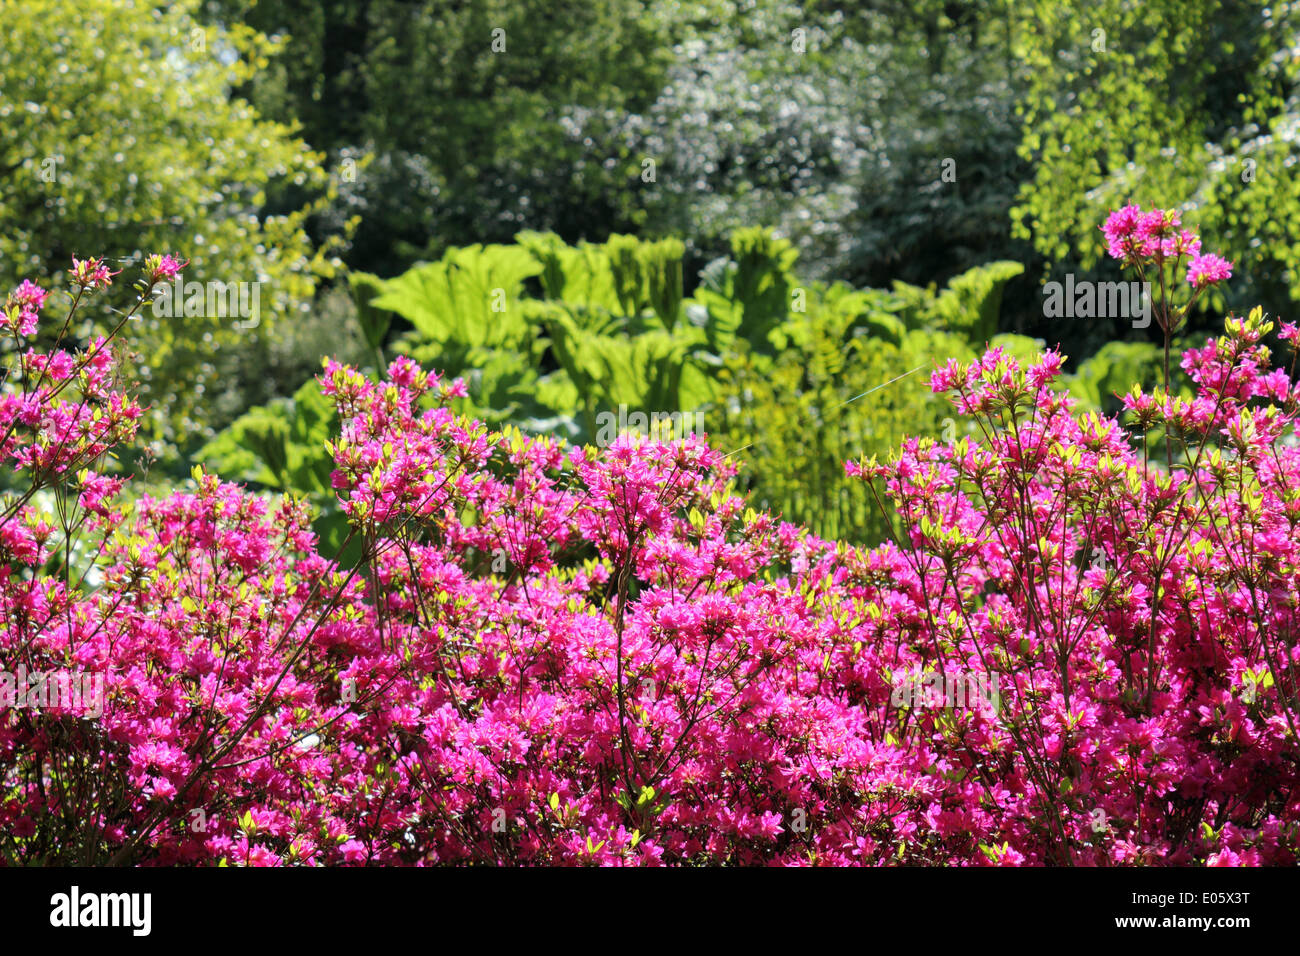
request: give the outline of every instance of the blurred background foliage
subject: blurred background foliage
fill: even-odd
[[[828,535],[874,541],[887,531],[841,474],[844,459],[957,426],[925,386],[931,364],[997,343],[1022,354],[1057,344],[1070,356],[1068,385],[1080,403],[1112,413],[1131,384],[1156,381],[1156,332],[1118,319],[1046,319],[1043,282],[1120,279],[1095,227],[1123,202],[1177,206],[1236,267],[1233,280],[1191,320],[1187,342],[1214,330],[1224,310],[1288,313],[1300,251],[1296,9],[1287,3],[1150,0],[445,0],[26,0],[6,6],[7,39],[0,46],[0,279],[54,282],[71,255],[108,254],[125,266],[143,251],[170,251],[190,260],[186,280],[262,281],[260,321],[144,315],[129,327],[159,479],[188,475],[193,457],[258,486],[312,495],[328,524],[328,471],[318,444],[332,423],[312,380],[325,354],[375,371],[400,353],[469,381],[465,410],[493,422],[594,442],[602,411],[701,411],[713,441],[743,461],[741,481],[771,507]],[[125,283],[92,322],[102,327],[132,303]]]
[[[127,338],[137,352],[141,394],[153,409],[146,434],[158,452],[191,445],[190,436],[228,421],[251,402],[274,397],[269,384],[300,377],[305,367],[285,344],[309,324],[320,280],[337,270],[330,243],[313,242],[306,229],[309,215],[331,203],[323,155],[307,147],[285,124],[261,115],[231,92],[270,63],[277,47],[242,23],[217,26],[194,20],[195,2],[177,2],[164,7],[113,0],[25,0],[4,6],[5,35],[0,50],[0,283],[7,289],[26,277],[61,287],[72,256],[108,255],[117,269],[128,269],[141,252],[168,251],[190,260],[185,281],[261,282],[257,322],[215,317],[160,318],[147,306],[131,324]],[[269,197],[283,184],[291,185],[304,197],[300,203],[272,210]],[[131,290],[123,286],[114,305],[129,309]],[[102,330],[117,320],[107,311],[95,317]]]

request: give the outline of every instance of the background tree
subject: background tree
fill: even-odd
[[[607,137],[613,119],[648,104],[660,89],[671,46],[661,7],[625,0],[485,0],[471,4],[442,0],[416,2],[336,0],[322,4],[307,0],[262,5],[250,0],[213,0],[205,9],[216,22],[244,22],[265,33],[287,37],[286,51],[271,71],[250,78],[242,91],[267,114],[288,121],[300,119],[305,140],[341,161],[373,155],[374,161],[353,179],[340,182],[340,200],[318,224],[324,234],[340,234],[348,216],[363,217],[348,256],[349,265],[388,276],[397,274],[418,259],[436,257],[450,245],[508,241],[522,228],[552,229],[568,237],[609,232],[629,223],[634,196],[629,188],[639,172]],[[584,136],[576,135],[576,116],[582,118]]]
[[[1036,2],[1016,5],[1015,53],[1026,64],[1028,83],[1019,107],[1023,120],[1022,155],[1034,164],[1034,175],[1023,184],[1014,210],[1015,231],[1055,264],[1053,275],[1075,270],[1084,278],[1119,279],[1115,264],[1101,262],[1105,247],[1095,226],[1108,211],[1132,202],[1165,206],[1187,196],[1180,209],[1214,235],[1221,251],[1238,266],[1228,290],[1206,298],[1196,330],[1216,328],[1225,307],[1242,311],[1255,302],[1276,313],[1297,295],[1291,274],[1300,227],[1300,186],[1295,177],[1297,110],[1295,97],[1297,17],[1292,5],[1253,0],[1228,5],[1202,0],[1103,1],[1098,3]],[[1115,335],[1109,325],[1057,324],[1051,335],[1076,353],[1090,353]],[[1041,319],[1031,331],[1046,332]]]
[[[265,121],[230,89],[267,65],[274,46],[245,25],[205,26],[194,18],[195,3],[187,0],[158,8],[116,0],[87,0],[78,4],[33,0],[6,9],[4,42],[0,48],[0,281],[8,289],[27,276],[59,284],[67,277],[46,270],[69,265],[73,254],[106,253],[122,265],[146,251],[166,250],[191,261],[184,273],[186,281],[261,282],[259,320],[205,316],[164,318],[147,307],[131,325],[129,345],[140,353],[141,396],[152,409],[149,433],[157,453],[171,443],[192,443],[212,425],[229,419],[275,375],[277,330],[287,317],[300,317],[311,302],[319,274],[332,268],[303,231],[310,205],[270,213],[264,208],[268,187],[280,180],[323,196],[327,183],[320,156],[307,150],[283,124]]]

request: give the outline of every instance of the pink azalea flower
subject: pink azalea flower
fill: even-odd
[[[152,254],[144,261],[144,270],[148,284],[151,287],[161,282],[167,282],[176,277],[188,263],[188,260],[183,262],[179,261],[169,254]]]
[[[105,288],[111,284],[112,277],[121,272],[110,272],[107,266],[102,258],[93,258],[85,260],[79,260],[74,256],[72,269],[68,270],[74,280],[81,288],[92,290],[99,288]]]
[[[1194,288],[1199,289],[1211,284],[1226,280],[1232,275],[1232,267],[1230,262],[1215,254],[1195,255],[1188,265],[1186,279]]]

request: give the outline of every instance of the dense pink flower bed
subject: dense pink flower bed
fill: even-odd
[[[850,471],[886,484],[908,533],[872,552],[827,542],[751,509],[728,490],[733,465],[697,438],[669,445],[626,437],[602,452],[487,430],[444,407],[459,388],[400,359],[380,384],[331,362],[321,378],[345,425],[334,444],[334,486],[368,558],[351,571],[318,554],[305,505],[267,500],[200,472],[194,490],[129,503],[119,480],[98,474],[105,451],[131,440],[139,409],[113,387],[113,354],[103,339],[80,351],[25,352],[0,398],[0,457],[25,483],[0,510],[0,670],[100,672],[106,681],[102,715],[14,706],[0,714],[0,858],[10,863],[953,864],[1295,864],[1297,849],[1300,453],[1291,441],[1300,389],[1262,343],[1272,326],[1256,313],[1182,359],[1197,396],[1128,395],[1129,424],[1075,413],[1053,385],[1062,358],[1051,352],[1026,369],[995,349],[970,368],[948,363],[933,379],[978,426],[979,440],[910,440],[894,463],[854,462]],[[897,689],[975,676],[997,692],[959,707]],[[27,284],[9,297],[2,333],[23,346],[45,296]],[[1191,466],[1146,459],[1145,433],[1165,430]],[[112,281],[93,262],[73,275],[83,295]],[[1197,291],[1225,269],[1207,258],[1187,278]],[[142,291],[179,264],[153,258]],[[81,547],[64,571],[67,540]]]

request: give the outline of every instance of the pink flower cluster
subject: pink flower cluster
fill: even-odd
[[[144,265],[145,279],[147,284],[151,289],[154,285],[167,282],[175,278],[188,263],[188,261],[179,261],[169,254],[154,254],[146,258]]]
[[[1111,213],[1101,228],[1106,238],[1110,256],[1127,264],[1138,264],[1148,261],[1158,265],[1168,260],[1179,262],[1184,257],[1188,258],[1186,281],[1198,290],[1208,285],[1227,280],[1232,274],[1231,263],[1216,254],[1201,254],[1201,241],[1193,231],[1179,229],[1180,217],[1178,211],[1155,208],[1144,212],[1139,206],[1129,205]]]
[[[110,271],[102,258],[93,258],[85,260],[80,260],[73,257],[73,268],[68,271],[77,285],[84,290],[93,290],[101,288],[105,288],[111,284],[112,278],[120,273]]]
[[[1295,727],[1300,715],[1300,646],[1296,616],[1299,512],[1294,503],[1300,452],[1280,439],[1294,429],[1300,390],[1283,369],[1272,369],[1262,338],[1272,328],[1258,313],[1227,321],[1227,335],[1185,355],[1183,366],[1199,390],[1192,400],[1133,392],[1124,398],[1139,436],[1156,427],[1185,441],[1192,466],[1168,472],[1149,466],[1119,422],[1096,415],[1075,416],[1068,396],[1051,388],[1060,357],[1050,353],[1026,369],[995,348],[969,367],[950,362],[932,381],[979,421],[988,440],[946,446],[910,441],[895,464],[858,463],[850,471],[885,480],[912,535],[898,554],[914,605],[904,640],[929,660],[994,670],[1003,706],[998,720],[936,721],[928,732],[965,768],[966,806],[988,806],[979,796],[986,787],[1003,786],[1018,804],[1009,845],[1029,861],[1051,863],[1294,864],[1300,830]],[[999,798],[991,840],[1003,839],[1010,803]]]
[[[893,463],[852,462],[849,472],[884,484],[908,530],[904,540],[871,551],[819,540],[731,494],[732,465],[697,436],[674,444],[624,438],[603,451],[488,429],[449,410],[463,389],[400,359],[381,383],[329,362],[320,381],[340,412],[333,483],[365,558],[344,568],[318,553],[304,504],[265,499],[197,471],[194,488],[132,502],[97,463],[110,444],[129,439],[132,404],[106,386],[109,350],[22,359],[36,390],[0,398],[0,449],[37,487],[62,490],[53,520],[25,496],[0,507],[0,671],[81,670],[105,675],[102,715],[52,707],[0,712],[0,858],[9,863],[273,865],[366,864],[808,865],[1295,864],[1300,843],[1300,534],[1300,451],[1285,442],[1300,408],[1300,387],[1270,365],[1265,322],[1255,313],[1183,360],[1198,390],[1193,399],[1135,392],[1125,400],[1136,431],[1165,428],[1188,444],[1190,468],[1157,471],[1118,420],[1072,413],[1054,352],[1025,369],[996,348],[969,366],[949,362],[932,381],[981,425],[982,441],[909,441]],[[999,691],[996,706],[900,706],[896,690],[938,675],[979,675]]]
[[[38,314],[44,305],[49,293],[29,280],[24,280],[7,298],[4,309],[0,313],[0,329],[7,329],[16,336],[30,336],[35,333],[38,323]]]

